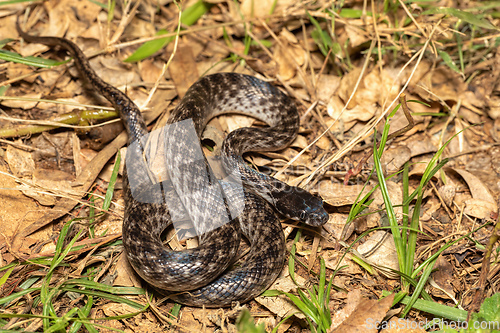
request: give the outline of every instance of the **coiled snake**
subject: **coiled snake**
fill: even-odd
[[[72,42],[64,38],[31,36],[22,31],[18,26],[18,32],[25,41],[63,47],[72,55],[79,71],[119,112],[129,136],[129,147],[127,154],[124,182],[125,214],[123,225],[123,242],[127,257],[136,272],[152,286],[171,293],[170,298],[185,305],[215,307],[228,306],[237,301],[244,302],[253,298],[269,287],[283,268],[285,257],[285,241],[281,225],[273,207],[282,215],[316,226],[324,224],[329,218],[322,205],[322,200],[297,187],[293,187],[247,167],[240,155],[250,151],[276,150],[286,146],[295,138],[299,127],[299,117],[295,106],[285,94],[267,83],[254,77],[233,73],[220,73],[203,77],[193,85],[170,115],[165,147],[165,160],[174,176],[168,184],[144,179],[140,173],[145,171],[141,161],[147,146],[148,131],[138,107],[122,92],[100,79],[92,69],[82,51]],[[184,145],[190,138],[185,127],[176,125],[190,119],[199,138],[209,119],[227,112],[243,113],[265,122],[270,127],[258,128],[242,128],[229,133],[222,146],[221,158],[228,173],[236,174],[241,178],[242,187],[227,184],[213,179],[208,169],[205,158],[193,168],[186,167]],[[179,251],[168,250],[162,243],[161,234],[172,223],[171,212],[166,203],[166,197],[172,197],[168,205],[179,205],[181,211],[188,215],[199,235],[198,248]],[[242,233],[251,242],[251,249],[244,264],[228,270],[238,251]],[[228,212],[229,220],[213,229],[207,228],[197,218],[207,214],[217,221],[219,212]],[[220,196],[210,193],[207,188],[223,189],[223,201],[213,203]],[[236,219],[228,204],[243,208]],[[197,194],[188,196],[174,195],[180,191]],[[154,187],[157,191],[149,192]]]

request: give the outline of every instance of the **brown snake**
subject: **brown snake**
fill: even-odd
[[[30,36],[18,27],[18,32],[25,41],[65,48],[72,56],[80,74],[88,80],[98,92],[111,102],[120,115],[129,135],[129,142],[124,179],[125,216],[123,224],[123,242],[128,260],[139,275],[151,285],[170,294],[170,298],[185,305],[215,307],[228,306],[237,301],[244,302],[254,298],[269,287],[283,268],[285,257],[285,241],[279,220],[273,207],[281,214],[314,226],[320,226],[328,220],[328,215],[322,206],[322,200],[306,191],[289,185],[249,168],[241,157],[247,151],[277,150],[287,146],[296,137],[299,127],[299,118],[296,107],[284,93],[265,82],[254,77],[233,73],[220,73],[203,77],[193,85],[170,115],[165,142],[165,161],[172,175],[170,182],[152,181],[147,176],[149,170],[143,158],[148,146],[148,131],[139,109],[125,94],[99,78],[90,66],[82,51],[72,42],[64,38]],[[186,142],[195,140],[199,145],[199,138],[208,121],[215,116],[229,112],[245,114],[267,123],[269,128],[241,128],[228,134],[222,146],[221,158],[227,173],[238,175],[243,187],[226,183],[213,178],[204,158],[198,163],[186,163],[186,158],[195,148],[189,148]],[[199,237],[199,247],[175,252],[163,246],[161,233],[172,224],[173,205],[182,217],[190,219]],[[241,233],[251,242],[251,249],[245,261],[237,267],[230,268],[240,245]],[[197,138],[193,139],[183,125],[185,120],[191,120]],[[207,221],[199,216],[207,216],[220,222],[215,229],[206,226]],[[223,195],[213,194],[212,189],[222,190]],[[230,207],[244,207],[235,214]],[[229,217],[226,221],[220,216],[225,214]]]

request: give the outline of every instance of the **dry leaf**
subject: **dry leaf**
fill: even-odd
[[[455,299],[455,293],[452,285],[454,268],[443,256],[439,256],[435,264],[433,270],[432,277],[434,281],[444,292],[437,290],[432,292],[433,296],[444,298],[442,297]]]
[[[279,76],[283,81],[287,81],[293,78],[295,75],[297,68],[303,65],[306,60],[306,51],[302,47],[294,35],[284,28],[280,33],[279,38],[280,41],[275,48],[274,57],[279,66]]]
[[[375,265],[375,268],[381,268],[378,270],[388,278],[397,279],[401,277],[384,267],[395,270],[399,270],[399,265],[394,240],[391,234],[382,230],[378,230],[370,234],[364,243],[358,246],[357,250],[370,264]]]
[[[374,300],[364,299],[359,302],[356,308],[353,312],[342,324],[335,328],[328,331],[329,333],[340,332],[378,332],[377,327],[391,307],[394,298],[394,294],[393,294],[380,300]]]
[[[34,199],[42,205],[47,206],[51,206],[55,204],[58,197],[51,194],[45,194],[46,190],[44,189],[50,190],[51,193],[65,196],[73,192],[72,181],[74,177],[72,175],[60,170],[54,169],[45,169],[37,168],[33,174],[33,183],[42,189],[32,188],[23,189],[22,191],[25,195]]]
[[[496,201],[490,191],[484,183],[476,176],[462,169],[452,168],[452,170],[459,174],[463,178],[467,184],[470,190],[472,197],[473,198],[465,201],[466,205],[464,212],[469,215],[479,218],[490,218],[492,213],[496,213],[498,209]]]
[[[324,201],[330,205],[335,206],[339,206],[350,205],[354,203],[359,196],[361,198],[367,193],[371,190],[372,186],[368,185],[363,189],[364,185],[345,185],[341,183],[336,183],[329,181],[323,181],[319,183],[318,194],[322,197]],[[360,194],[363,190],[363,192],[360,196]]]
[[[197,81],[200,77],[196,66],[196,62],[190,45],[184,43],[180,43],[178,47],[178,52],[183,55],[180,57],[174,57],[171,64],[168,69],[171,76],[174,82],[175,87],[178,94],[181,99],[185,94],[191,85]]]
[[[21,149],[16,148],[12,145],[8,145],[5,154],[5,160],[13,174],[18,177],[31,176],[35,169],[35,163],[32,157],[31,153]]]
[[[122,252],[119,257],[115,268],[116,270],[116,277],[113,282],[113,286],[118,286],[133,287],[142,288],[142,283],[140,279],[136,274],[134,270],[130,265],[126,257],[124,252]]]
[[[298,311],[298,310],[290,299],[283,295],[276,297],[266,297],[260,296],[254,299],[255,301],[268,309],[273,313],[282,318],[293,313],[296,313],[294,315],[299,318],[304,318],[304,315]],[[270,286],[269,290],[279,290],[285,292],[294,292],[297,287],[295,283],[291,280],[288,274],[288,267],[284,267],[284,268],[279,278]],[[301,285],[305,285],[306,280],[299,275],[295,275],[296,281]]]
[[[404,165],[411,157],[411,151],[409,147],[405,145],[398,145],[394,147],[391,147],[384,152],[381,159],[381,163],[386,172],[390,174],[394,173],[400,170]],[[371,157],[369,161],[369,165],[372,166],[373,164],[373,157]]]
[[[341,78],[338,76],[326,74],[322,74],[318,79],[316,83],[316,94],[317,98],[325,103],[327,103],[332,97],[334,95],[340,84]]]
[[[387,180],[386,183],[388,192],[392,203],[395,207],[394,208],[397,218],[401,218],[402,212],[402,206],[397,207],[396,205],[402,204],[402,198],[403,198],[401,185],[391,180]],[[375,192],[371,195],[374,200],[370,206],[376,210],[384,206],[384,202],[383,197],[379,188],[374,191]]]

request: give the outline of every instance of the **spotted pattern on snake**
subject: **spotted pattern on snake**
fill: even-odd
[[[228,174],[235,171],[241,176],[244,186],[244,196],[231,194],[232,188],[226,189],[226,200],[241,201],[245,208],[240,216],[221,226],[200,236],[198,248],[179,251],[173,251],[164,246],[161,239],[162,232],[173,223],[164,197],[173,194],[165,189],[151,196],[159,196],[153,204],[136,201],[137,195],[150,189],[150,184],[146,181],[138,186],[135,193],[131,192],[127,170],[137,170],[138,166],[127,160],[124,178],[125,215],[123,225],[123,242],[127,258],[136,272],[152,286],[170,294],[172,300],[191,306],[222,307],[229,306],[235,302],[245,302],[257,296],[269,287],[282,270],[285,259],[285,240],[276,210],[287,217],[315,226],[326,223],[328,216],[321,199],[300,188],[291,186],[247,167],[241,156],[248,151],[266,151],[282,149],[291,143],[298,133],[299,117],[295,106],[288,96],[266,82],[251,76],[233,73],[220,73],[203,77],[192,86],[171,114],[168,123],[173,124],[191,118],[199,138],[209,119],[221,114],[232,112],[245,114],[265,122],[270,127],[260,128],[243,128],[230,132],[223,143],[221,157]],[[18,33],[27,42],[63,47],[71,54],[80,73],[100,93],[109,100],[119,113],[129,135],[129,150],[135,149],[134,153],[141,157],[143,145],[139,144],[148,134],[147,128],[138,108],[125,94],[99,78],[90,66],[85,56],[76,44],[63,38],[31,36],[22,31],[17,24]],[[198,188],[197,176],[183,171],[183,141],[185,134],[181,127],[167,139],[166,161],[179,173],[174,188],[189,191]],[[242,265],[232,268],[240,243],[241,233],[249,240],[251,249]],[[195,219],[199,216],[200,205],[182,201],[190,218]],[[215,180],[209,179],[209,184],[226,188]]]

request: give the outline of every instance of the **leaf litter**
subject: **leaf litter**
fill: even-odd
[[[301,113],[301,128],[297,140],[284,151],[249,155],[247,160],[263,172],[277,173],[278,178],[323,196],[331,219],[320,231],[306,227],[296,241],[292,240],[299,226],[287,224],[287,247],[296,249],[293,280],[288,266],[271,288],[295,294],[317,284],[320,258],[324,258],[328,277],[334,284],[329,301],[333,322],[330,330],[353,331],[370,321],[397,316],[404,306],[385,299],[375,302],[386,291],[400,291],[396,246],[388,231],[385,202],[372,173],[373,158],[367,160],[345,185],[343,178],[370,154],[374,144],[374,129],[379,134],[403,87],[408,100],[417,100],[426,104],[409,103],[415,126],[389,142],[381,158],[387,182],[391,201],[398,206],[404,201],[403,167],[408,163],[409,193],[417,188],[429,160],[447,140],[456,135],[442,155],[450,161],[435,175],[423,194],[416,259],[421,262],[449,241],[458,241],[441,254],[428,281],[426,292],[432,301],[461,309],[478,311],[482,300],[493,295],[500,280],[498,258],[494,253],[485,274],[481,265],[486,253],[495,248],[493,223],[498,216],[499,179],[498,140],[500,55],[498,51],[498,13],[482,9],[484,16],[470,16],[470,8],[428,8],[428,4],[406,5],[390,1],[391,11],[375,2],[363,10],[362,3],[306,2],[279,0],[256,6],[254,1],[209,1],[207,12],[191,25],[182,26],[178,40],[139,62],[127,63],[123,61],[159,29],[176,30],[179,11],[175,3],[143,1],[139,7],[116,7],[110,14],[105,6],[83,0],[49,1],[33,6],[23,18],[27,31],[44,35],[64,36],[76,42],[91,57],[91,65],[104,80],[125,91],[141,107],[148,122],[160,126],[190,85],[207,72],[233,71],[263,76],[292,95]],[[18,9],[25,9],[24,4],[0,5],[0,36],[13,39],[0,50],[19,53],[18,61],[4,61],[0,69],[0,108],[1,149],[0,230],[0,269],[6,280],[0,283],[0,300],[27,288],[40,286],[51,257],[59,251],[55,243],[66,222],[73,221],[66,242],[81,231],[73,249],[48,282],[54,288],[64,280],[82,278],[105,285],[144,288],[124,259],[119,239],[123,205],[120,175],[110,208],[104,210],[108,186],[113,178],[114,153],[126,143],[125,135],[111,125],[95,126],[103,120],[78,120],[76,129],[44,127],[42,121],[87,110],[109,105],[103,98],[89,88],[70,64],[42,70],[23,64],[22,57],[33,56],[65,61],[64,52],[18,41],[14,26]],[[140,293],[128,297],[138,304],[152,308],[130,317],[139,308],[107,296],[75,294],[73,290],[54,298],[54,315],[64,316],[66,309],[78,306],[91,320],[78,323],[85,326],[134,331],[235,331],[240,308],[214,310],[182,308],[178,313],[174,305],[155,293],[152,299]],[[288,298],[283,295],[274,297],[262,296],[244,306],[256,321],[280,332],[295,332],[307,326],[307,319]],[[35,317],[43,312],[35,291],[3,307],[1,313],[28,313],[36,316],[25,322],[0,316],[0,328],[39,331],[47,325]],[[256,122],[239,116],[223,116],[210,122],[214,137]],[[23,126],[11,119],[38,121],[43,134],[24,135],[14,140]],[[372,189],[371,199],[354,221],[349,219],[351,207]],[[407,125],[407,119],[400,110],[390,119],[391,133]],[[411,320],[432,319],[428,312],[410,311]],[[400,222],[407,213],[395,206],[396,217]],[[174,55],[165,73],[162,67]],[[197,1],[181,4],[184,10]],[[479,278],[487,274],[489,286]],[[101,320],[116,315],[124,318]],[[115,133],[106,139],[104,133]]]

